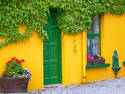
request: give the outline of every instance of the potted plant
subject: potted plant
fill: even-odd
[[[87,55],[88,59],[87,57],[87,65],[92,65],[101,64],[105,64],[105,59],[102,57],[96,54],[96,55],[93,56]]]
[[[21,64],[21,63],[25,61],[22,59],[20,60],[15,57],[14,58],[10,58],[12,59],[6,63],[6,65],[5,70],[0,78],[0,92],[7,93],[23,92],[27,92],[27,88],[28,82],[31,77],[31,75],[30,71],[29,71],[26,69],[24,70]]]

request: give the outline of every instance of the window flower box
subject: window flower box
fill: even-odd
[[[105,64],[105,59],[97,55],[92,56],[88,55],[87,54],[88,59],[87,60],[87,65],[92,65],[101,64]]]
[[[96,59],[89,60],[89,58],[87,61],[87,65],[92,65],[101,64],[105,64],[105,59],[103,58],[100,58]]]

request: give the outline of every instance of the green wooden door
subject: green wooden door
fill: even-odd
[[[61,83],[61,38],[60,40],[61,35],[59,30],[57,26],[56,15],[57,14],[53,11],[51,11],[50,16],[48,18],[48,25],[45,26],[45,30],[47,30],[49,39],[45,41],[44,42],[44,83],[45,85],[52,84]]]

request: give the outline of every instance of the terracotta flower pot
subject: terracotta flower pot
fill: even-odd
[[[14,93],[23,92],[27,92],[27,87],[29,79],[27,78],[13,78],[15,79],[11,78],[0,78],[0,92],[7,93]]]

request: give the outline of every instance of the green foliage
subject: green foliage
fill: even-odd
[[[49,10],[52,6],[52,8],[56,8],[58,11],[57,17],[59,28],[60,28],[62,32],[67,33],[73,34],[79,32],[81,32],[90,28],[90,24],[92,23],[92,17],[96,15],[106,13],[110,13],[114,14],[121,15],[125,12],[125,0],[0,0],[0,36],[1,38],[6,36],[7,37],[5,41],[1,43],[0,42],[0,47],[5,46],[3,45],[8,45],[9,42],[16,42],[20,40],[23,40],[28,39],[30,34],[32,34],[32,30],[34,30],[39,34],[40,38],[44,40],[45,39],[47,38],[47,32],[43,30],[44,25],[47,24],[47,13],[49,16],[50,10]],[[21,24],[22,25],[27,25],[27,28],[24,34],[20,34],[18,30],[18,26]]]
[[[26,74],[28,73],[24,72],[24,71],[22,67],[21,63],[25,61],[23,60],[18,60],[18,59],[14,57],[15,58],[13,58],[9,61],[6,63],[5,71],[3,72],[2,77],[3,78],[24,78],[22,77],[27,78],[30,76]]]

